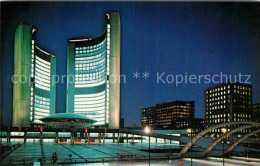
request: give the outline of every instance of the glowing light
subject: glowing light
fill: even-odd
[[[151,128],[147,126],[146,126],[144,130],[146,134],[147,133],[150,133],[151,132]]]
[[[222,133],[226,133],[227,131],[227,129],[225,128],[223,128],[221,129]]]
[[[190,133],[192,132],[192,129],[188,128],[190,129],[187,129],[187,132]]]

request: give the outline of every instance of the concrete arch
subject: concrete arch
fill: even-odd
[[[250,125],[259,124],[255,122],[249,122],[243,121],[241,122],[230,122],[219,124],[216,125],[204,130],[198,134],[194,137],[193,138],[189,143],[185,145],[185,148],[184,146],[182,150],[179,154],[178,157],[182,157],[189,149],[197,140],[212,130],[215,129],[226,126],[231,125],[235,125],[239,124],[244,125]]]
[[[255,127],[260,126],[260,124],[257,124],[253,125],[249,125],[243,126],[236,128],[231,131],[227,133],[223,136],[219,138],[211,145],[205,150],[203,155],[205,155],[209,153],[210,151],[214,149],[214,147],[226,137],[229,135],[230,135],[239,131],[239,130]]]
[[[252,132],[247,134],[237,141],[224,152],[224,154],[226,154],[233,150],[237,145],[249,137],[255,134],[260,132],[260,129],[258,129]]]

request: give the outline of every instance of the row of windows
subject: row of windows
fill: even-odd
[[[48,98],[36,95],[35,94],[35,99],[39,100],[44,101],[50,102],[50,99]]]
[[[32,40],[32,46],[31,61],[31,76],[33,79],[34,75],[34,40]],[[30,119],[32,122],[33,118],[33,99],[34,101],[33,96],[34,92],[34,88],[35,87],[31,86],[31,93],[30,108]]]
[[[76,71],[77,69],[77,68],[83,68],[97,66],[105,66],[105,59],[103,58],[102,58],[98,59],[98,60],[94,62],[84,61],[75,61],[76,66],[75,64]],[[82,71],[84,69],[81,69]],[[79,71],[80,69],[78,69]],[[85,70],[86,70],[85,68],[84,71]],[[101,65],[102,64],[104,65]]]
[[[37,56],[36,55],[36,60],[35,77],[35,87],[48,91],[50,91],[50,62],[48,62],[42,59]]]
[[[102,96],[102,98],[94,98],[96,99],[85,98],[83,102],[83,100],[78,101],[80,100],[75,100],[74,104],[76,105],[74,106],[79,105],[94,105],[95,107],[95,104],[98,104],[103,102],[104,104],[105,100],[105,96]]]
[[[104,105],[105,101],[105,95],[103,98],[97,99],[99,100],[88,99],[84,101],[75,101],[74,103],[76,108],[77,107],[81,107],[79,106],[83,107],[82,106],[88,107],[87,106],[95,107],[97,105],[101,105],[99,104]]]
[[[77,109],[90,109],[95,108],[100,109],[98,108],[102,109],[99,107],[103,107],[101,108],[105,107],[105,102],[101,103],[98,103],[94,105],[86,105],[88,104],[84,105],[75,105],[74,108]]]
[[[76,82],[75,87],[76,88],[83,88],[92,87],[96,87],[104,84],[105,82],[105,80],[101,81],[102,82],[98,81],[94,81],[97,83],[87,82],[79,82],[81,83]]]
[[[75,74],[76,79],[77,78],[87,78],[92,77],[99,76],[103,74],[104,76],[104,69],[102,70],[97,72],[82,74],[84,73],[80,74],[76,73],[78,74]]]
[[[75,99],[80,98],[91,98],[100,96],[105,94],[105,91],[102,92],[93,94],[77,94],[75,95]]]
[[[86,63],[84,63],[78,64],[76,60],[76,65],[75,66],[76,70],[88,70],[92,68],[90,67],[97,66],[103,66],[99,64],[103,64],[104,67],[104,61],[106,60],[102,59],[102,60],[91,63],[90,63],[86,61]]]
[[[105,57],[105,49],[101,49],[101,50],[94,52],[89,53],[87,54],[88,53],[79,54],[75,54],[75,58],[82,58],[89,57],[90,58],[95,56],[101,53],[103,57],[104,55]],[[92,61],[94,60],[89,60]]]
[[[50,109],[50,100],[46,98],[38,96],[39,95],[35,95],[35,107],[39,108]]]
[[[105,105],[104,107],[94,108],[81,108],[83,109],[79,108],[81,109],[78,108],[73,111],[76,113],[84,113],[84,114],[86,113],[97,116],[101,116],[105,117]]]
[[[37,79],[44,82],[48,84],[50,84],[50,77],[48,76],[43,75],[37,70],[36,69],[35,75],[35,79]]]
[[[86,115],[91,118],[96,120],[95,117],[98,119],[102,119],[100,118],[104,119],[104,114],[105,112],[104,111],[100,113],[92,112],[77,112],[77,113]]]
[[[48,88],[50,88],[50,82],[46,82],[49,80],[44,80],[43,78],[37,77],[36,76],[35,83],[36,85],[40,85],[44,86]]]
[[[103,40],[102,42],[96,45],[83,47],[77,47],[76,46],[75,51],[86,50],[97,48],[104,45],[106,40]]]
[[[41,112],[37,111],[36,113],[35,111],[35,116],[38,116],[36,115],[41,116],[48,116],[49,114],[49,112]]]
[[[110,75],[110,24],[107,24],[107,75]]]
[[[76,82],[77,83],[81,83],[82,81],[82,84],[85,80],[85,83],[96,83],[97,81],[91,81],[93,80],[97,80],[99,81],[97,82],[104,81],[105,77],[104,73],[98,72],[100,73],[95,73],[93,74],[97,74],[92,76],[87,76],[87,74],[77,75],[75,76],[79,76],[75,78]]]
[[[227,98],[230,98],[230,95],[228,95],[226,96],[214,97],[209,99],[208,101],[214,101],[223,100]]]
[[[105,68],[105,64],[98,64],[100,65],[96,65],[91,67],[84,67],[80,68],[80,67],[75,68],[76,71],[74,72],[77,74],[83,74],[87,73],[89,74],[100,71],[104,72]]]
[[[173,109],[181,109],[179,108],[186,109],[191,109],[191,107],[190,106],[186,106],[185,104],[185,106],[179,105],[173,105],[175,106],[170,106],[156,109],[158,110],[162,110]]]
[[[31,71],[31,77],[35,76],[34,75],[34,40],[32,40],[32,47],[31,60],[31,66],[32,64]]]
[[[76,56],[78,54],[86,54],[96,52],[104,48],[103,47],[102,45],[101,47],[99,47],[92,49],[79,51],[75,51]]]
[[[100,59],[101,55],[103,58],[105,56],[105,52],[103,52],[99,54],[94,56],[86,57],[77,57],[76,56],[75,61],[85,61],[90,62],[97,59]]]
[[[48,69],[50,69],[51,63],[41,58],[36,55],[36,62],[37,62],[42,66]]]
[[[214,88],[206,91],[206,94],[211,93],[219,92],[227,89],[230,89],[230,85],[226,85],[228,86],[218,87],[220,88]],[[251,88],[246,86],[236,85],[234,85],[234,89],[238,89],[248,91],[246,90],[251,91]]]
[[[36,87],[40,89],[47,90],[45,91],[50,91],[50,88],[48,87],[43,86],[39,84],[35,84],[35,88]]]
[[[36,62],[36,71],[38,69],[39,72],[44,75],[49,76],[50,76],[50,69],[48,69],[44,67],[43,67]]]
[[[50,79],[47,77],[42,76],[44,75],[38,76],[39,75],[37,72],[35,79],[36,83],[41,83],[39,84],[43,85],[47,87],[50,87]]]

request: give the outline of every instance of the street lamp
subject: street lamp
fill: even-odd
[[[149,166],[150,166],[150,138],[151,128],[147,126],[146,126],[144,130],[146,134],[147,133],[149,137]]]
[[[222,143],[223,145],[223,166],[224,166],[224,144],[225,134],[227,131],[227,129],[226,128],[222,128],[221,130],[223,134],[222,133],[223,139]]]
[[[192,129],[190,127],[188,130],[187,128],[187,133],[190,134],[190,143],[192,140]],[[191,166],[192,166],[192,148],[191,150]],[[192,144],[191,145],[192,147]]]

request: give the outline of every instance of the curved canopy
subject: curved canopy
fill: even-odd
[[[83,127],[90,126],[94,123],[96,122],[96,121],[86,116],[81,114],[67,113],[57,113],[59,114],[55,114],[39,119],[48,125],[54,127],[60,127],[64,128],[71,127]]]
[[[89,120],[93,120],[85,115],[72,113],[56,113],[58,114],[53,114],[45,117],[40,120],[55,119],[76,119]]]

